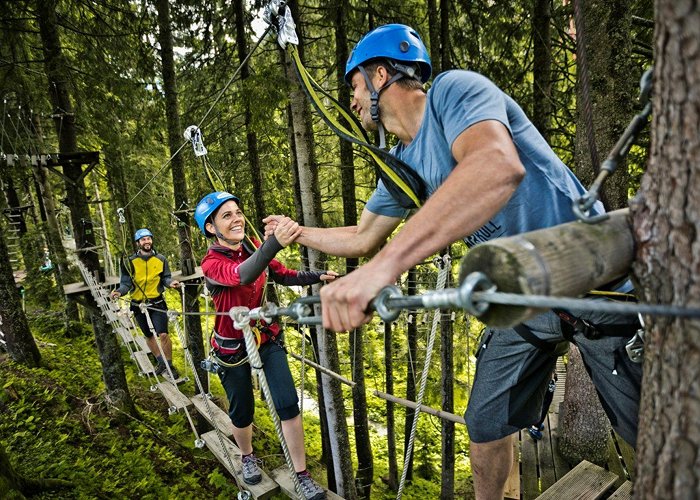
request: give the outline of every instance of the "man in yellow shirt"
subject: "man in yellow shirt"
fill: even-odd
[[[147,345],[156,358],[157,363],[156,372],[159,375],[166,371],[168,365],[174,378],[178,378],[179,374],[172,363],[172,344],[168,334],[167,306],[163,293],[166,287],[175,288],[180,287],[180,283],[172,278],[166,258],[153,250],[153,235],[146,227],[136,231],[134,237],[138,250],[128,258],[128,262],[122,264],[122,272],[119,287],[111,293],[115,299],[131,291],[131,309],[138,324],[146,338]],[[140,307],[145,303],[151,322],[150,326],[146,314]],[[155,340],[154,332],[160,340],[160,348]]]

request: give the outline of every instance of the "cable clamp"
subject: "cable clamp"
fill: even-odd
[[[387,303],[388,299],[402,297],[402,293],[399,287],[395,285],[390,285],[384,287],[375,298],[372,302],[372,306],[383,321],[389,323],[395,321],[401,313],[401,308],[392,308]]]

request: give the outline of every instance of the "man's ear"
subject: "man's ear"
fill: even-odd
[[[391,77],[388,72],[387,68],[383,64],[379,64],[375,72],[375,75],[378,79],[377,84],[374,88],[380,88],[388,82]]]

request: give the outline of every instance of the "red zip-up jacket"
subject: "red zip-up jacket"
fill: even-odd
[[[227,312],[234,306],[244,306],[250,309],[261,306],[267,272],[263,271],[248,284],[242,283],[239,267],[252,255],[252,248],[244,243],[237,251],[218,244],[212,244],[201,262],[202,271],[216,308],[217,312]],[[318,283],[323,272],[299,271],[289,269],[272,257],[266,265],[271,280],[284,285],[307,285]],[[211,346],[222,354],[232,354],[244,347],[243,332],[235,328],[229,315],[216,315],[215,331],[218,336],[228,339],[241,339],[241,348],[224,348],[219,346],[216,336],[212,336]],[[268,324],[261,322],[265,328],[261,328],[261,344],[266,342],[272,337],[276,337],[281,329],[277,323]],[[276,245],[274,254],[282,248],[275,240],[269,241],[265,245]],[[253,240],[257,254],[261,245],[259,241]],[[258,323],[251,321],[251,326],[262,326]]]

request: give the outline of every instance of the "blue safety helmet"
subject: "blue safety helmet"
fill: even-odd
[[[214,236],[205,229],[205,225],[210,216],[224,203],[229,200],[233,200],[240,205],[240,201],[239,198],[225,191],[221,191],[208,194],[201,199],[197,205],[194,216],[196,223],[203,234],[207,237]]]
[[[152,238],[154,236],[153,235],[149,229],[145,228],[141,228],[136,231],[134,235],[134,241],[137,241],[144,237],[148,236]]]
[[[408,26],[401,24],[389,24],[379,27],[366,34],[357,44],[353,50],[346,64],[345,81],[349,86],[352,73],[360,66],[374,59],[384,58],[403,63],[417,63],[420,68],[420,74],[415,77],[423,83],[427,82],[432,72],[431,61],[426,48],[418,33]]]

